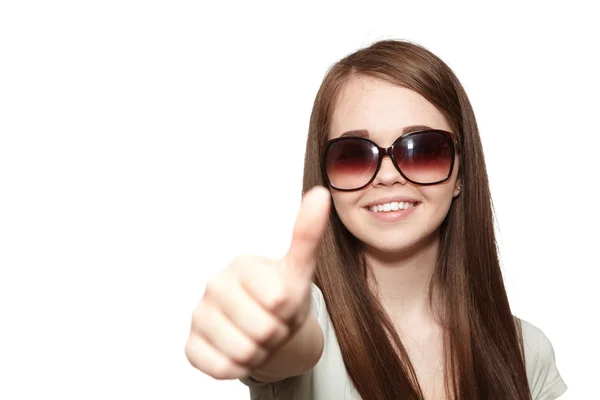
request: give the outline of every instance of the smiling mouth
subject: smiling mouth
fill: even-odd
[[[386,203],[365,207],[365,209],[375,213],[385,213],[399,211],[407,210],[416,206],[421,203],[417,202],[389,202],[391,203]]]

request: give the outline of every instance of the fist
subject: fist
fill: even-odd
[[[322,187],[316,187],[305,193],[294,227],[290,248],[283,259],[277,260],[251,255],[237,256],[229,266],[207,284],[203,297],[193,312],[191,330],[185,349],[188,360],[194,367],[216,379],[238,379],[247,376],[266,362],[302,327],[310,313],[311,283],[314,275],[319,245],[329,217],[330,205],[329,191]]]

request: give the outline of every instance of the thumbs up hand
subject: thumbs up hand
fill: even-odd
[[[327,224],[330,210],[330,196],[327,188],[315,187],[305,194],[295,223],[290,248],[282,260],[274,260],[252,255],[239,256],[224,270],[207,284],[204,295],[193,313],[191,331],[186,346],[186,355],[191,364],[203,372],[217,379],[237,379],[245,376],[262,365],[304,325],[310,313],[311,284],[315,271],[320,241]]]

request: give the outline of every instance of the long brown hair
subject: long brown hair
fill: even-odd
[[[311,115],[304,167],[303,192],[317,185],[326,186],[321,170],[321,157],[324,144],[328,137],[331,116],[341,89],[350,76],[358,74],[374,77],[408,88],[422,95],[444,114],[456,135],[457,153],[460,159],[461,194],[455,198],[440,228],[440,248],[437,265],[429,288],[430,300],[433,287],[439,288],[446,310],[444,342],[446,395],[451,398],[465,400],[485,399],[518,400],[531,399],[526,373],[520,324],[511,312],[502,277],[494,231],[492,204],[481,142],[473,110],[464,89],[452,71],[443,61],[420,45],[406,41],[384,40],[350,54],[333,65],[327,72],[316,97]],[[422,399],[423,395],[407,353],[391,321],[366,282],[366,264],[360,241],[347,230],[332,206],[329,225],[322,241],[314,282],[322,291],[339,343],[346,369],[356,389],[364,400],[405,399]]]

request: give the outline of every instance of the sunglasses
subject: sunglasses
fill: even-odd
[[[455,152],[454,142],[451,133],[443,130],[423,130],[401,135],[389,148],[382,148],[371,140],[363,137],[353,136],[346,136],[326,141],[321,163],[324,175],[329,186],[334,189],[342,191],[350,191],[359,190],[370,184],[375,178],[380,168],[384,156],[389,156],[399,173],[409,182],[421,185],[431,185],[443,182],[450,178],[454,164]]]

